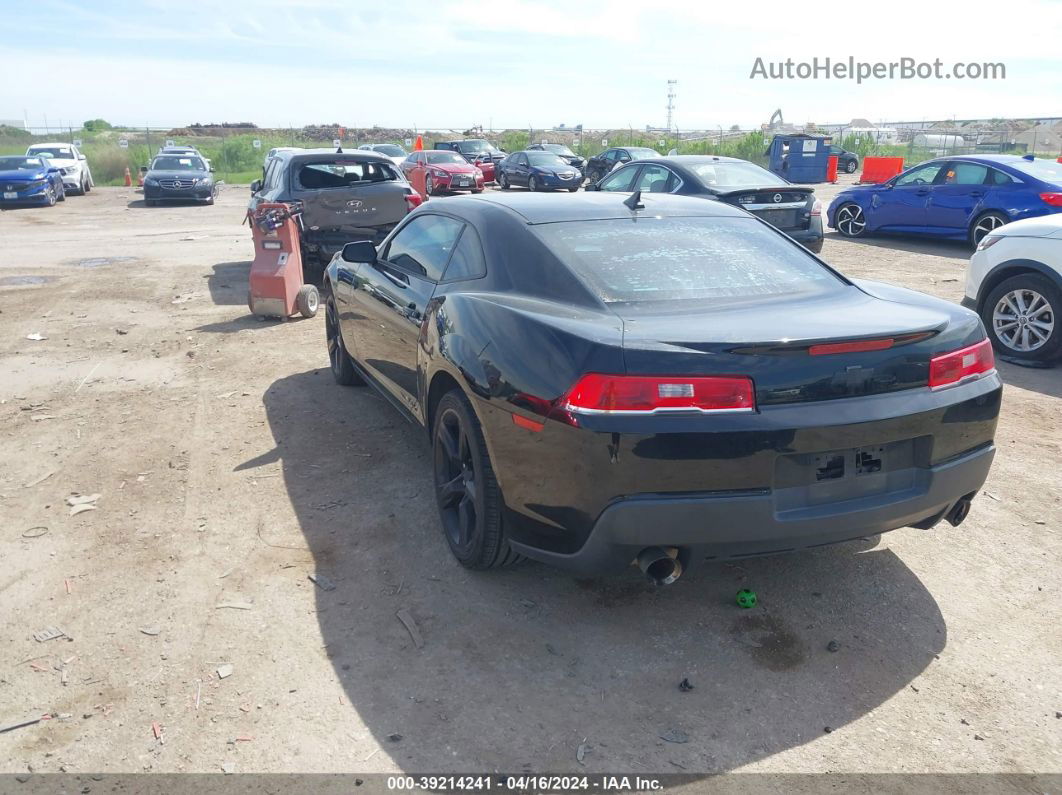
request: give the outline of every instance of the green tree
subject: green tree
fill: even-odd
[[[112,125],[108,122],[102,119],[94,119],[83,122],[83,128],[89,132],[95,132],[112,129]]]

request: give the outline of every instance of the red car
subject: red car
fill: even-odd
[[[473,165],[482,171],[485,183],[495,182],[495,163],[488,153],[475,158]]]
[[[463,190],[479,193],[483,191],[485,179],[483,170],[469,163],[457,153],[446,151],[429,150],[413,152],[401,165],[404,174],[416,190],[426,197],[441,191],[449,192]]]

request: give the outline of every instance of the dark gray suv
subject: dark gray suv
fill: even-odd
[[[252,183],[249,210],[253,211],[262,202],[296,203],[302,207],[302,253],[308,279],[319,276],[333,255],[349,242],[363,240],[379,243],[413,207],[419,205],[421,199],[389,157],[362,150],[342,152],[331,149],[281,151],[269,160],[263,171],[263,178]]]

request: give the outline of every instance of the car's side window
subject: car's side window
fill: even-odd
[[[611,149],[606,151],[604,158],[607,162],[614,162],[617,156],[617,150]]]
[[[635,185],[635,190],[654,193],[662,193],[667,192],[674,187],[673,176],[669,169],[659,165],[646,165],[641,169],[641,173]]]
[[[1006,173],[997,169],[989,169],[988,184],[991,185],[1001,186],[1012,185],[1018,182],[1012,177]]]
[[[478,278],[486,274],[485,258],[478,235],[472,227],[466,224],[454,249],[450,260],[443,275],[443,280],[448,282]]]
[[[928,184],[932,183],[942,168],[942,164],[929,164],[917,168],[898,178],[895,184],[898,186],[907,186]]]
[[[527,166],[529,162],[526,155],[520,154],[522,155],[518,155],[517,161],[517,165],[522,166]]]
[[[635,166],[618,169],[601,182],[599,184],[598,189],[602,191],[628,191],[632,190],[632,184],[639,168]]]
[[[981,185],[985,183],[988,171],[988,167],[980,164],[963,162],[952,162],[948,167],[944,177],[943,184],[948,185]]]
[[[439,281],[463,226],[461,222],[444,216],[429,214],[422,214],[413,219],[397,232],[389,244],[384,257],[389,263],[410,273],[434,281]]]

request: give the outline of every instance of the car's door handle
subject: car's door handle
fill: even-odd
[[[984,195],[984,193],[982,192],[971,192],[970,196],[976,197],[980,197]]]
[[[380,269],[380,272],[390,281],[397,286],[403,289],[408,288],[408,283],[403,278],[388,271]]]
[[[923,196],[928,194],[930,192],[926,189],[921,189],[917,191],[916,190],[915,195],[919,196]]]

